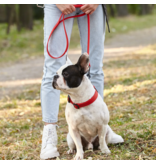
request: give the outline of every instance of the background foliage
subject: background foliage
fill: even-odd
[[[0,18],[0,22],[6,23],[8,24],[8,28],[7,33],[9,33],[10,28],[11,24],[16,23],[17,27],[17,30],[20,31],[22,27],[23,28],[26,28],[32,30],[33,28],[33,20],[38,19],[43,19],[43,10],[35,5],[29,4],[15,4],[9,5],[0,5],[0,12],[1,16]],[[141,15],[145,15],[150,14],[152,13],[154,8],[155,8],[155,5],[147,4],[118,4],[120,5],[112,4],[108,4],[107,7],[107,9],[109,17],[122,17],[126,16],[130,14]]]

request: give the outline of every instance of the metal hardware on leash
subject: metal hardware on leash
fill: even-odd
[[[42,6],[38,4],[37,3],[37,7],[42,8],[44,8],[44,3]]]

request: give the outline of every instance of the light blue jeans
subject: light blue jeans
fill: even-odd
[[[46,47],[49,35],[61,15],[61,11],[57,7],[56,5],[52,4],[46,4],[44,10],[44,53],[45,59],[44,64],[44,68],[43,73],[44,71],[41,87],[41,97],[42,117],[44,122],[49,123],[54,123],[58,121],[59,104],[60,98],[60,92],[52,87],[52,83],[53,77],[56,73],[56,72],[61,66],[65,64],[66,60],[66,55],[58,59],[53,59],[47,54]],[[103,97],[104,81],[104,76],[102,68],[103,66],[104,45],[105,33],[105,17],[103,12],[102,5],[99,5],[98,7],[92,15],[90,15],[90,53],[89,55],[91,67],[90,71],[91,79],[90,79],[92,83],[96,88],[101,96]],[[51,40],[49,44],[49,50],[52,55],[56,57],[62,55],[65,49],[66,45],[66,41],[62,22],[57,28],[53,34]],[[81,41],[82,53],[87,52],[87,37],[88,33],[87,28],[87,16],[77,18]],[[72,19],[65,20],[65,24],[69,40],[71,35],[73,24],[74,18],[70,18]],[[80,14],[83,12],[77,7],[76,11],[64,17],[72,16],[73,15]]]

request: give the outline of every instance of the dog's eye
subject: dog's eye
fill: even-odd
[[[63,75],[64,77],[68,77],[70,75],[66,72],[64,72]]]

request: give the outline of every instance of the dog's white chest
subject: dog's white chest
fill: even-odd
[[[79,109],[75,109],[72,104],[69,104],[68,102],[66,109],[66,119],[69,126],[72,126],[73,129],[77,128],[82,136],[83,136],[89,141],[96,136],[99,128],[104,122],[105,118],[107,118],[105,114],[105,111],[103,103],[99,103],[102,101],[99,102],[99,99],[97,99],[92,105],[84,107],[84,108]]]

